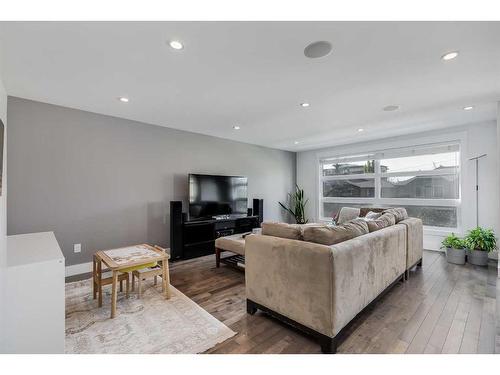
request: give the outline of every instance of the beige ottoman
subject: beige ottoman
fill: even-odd
[[[245,255],[245,240],[242,236],[242,234],[236,234],[222,237],[216,239],[215,243],[216,265],[217,268],[220,267],[221,253],[224,251],[229,251],[236,254],[243,256]]]

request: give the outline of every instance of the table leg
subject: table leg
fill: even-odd
[[[126,285],[126,298],[129,298],[129,286],[130,288],[129,281],[129,275],[127,272]]]
[[[111,318],[114,318],[116,315],[117,292],[118,275],[118,271],[113,270],[112,283],[112,292],[111,311]]]
[[[168,259],[166,259],[162,261],[162,278],[163,288],[164,294],[166,299],[170,299],[171,296],[170,291],[170,281],[169,276]]]
[[[99,258],[98,260],[97,267],[97,278],[98,298],[98,307],[102,307],[103,296],[102,295],[102,262]]]
[[[219,248],[215,248],[216,262],[216,268],[219,268],[220,267],[221,251]]]
[[[142,296],[142,277],[143,276],[139,275],[138,280],[138,298],[140,299]]]
[[[93,299],[95,300],[97,297],[96,276],[97,278],[96,271],[97,267],[96,263],[96,259],[94,255],[93,257],[93,271],[92,275],[93,283]]]

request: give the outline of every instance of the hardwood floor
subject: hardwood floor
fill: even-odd
[[[500,296],[497,286],[496,265],[488,267],[460,266],[447,263],[444,254],[425,250],[423,268],[414,270],[410,274],[410,279],[405,283],[399,283],[392,289],[372,308],[357,319],[338,348],[338,353],[500,353],[500,326],[499,322]],[[306,335],[260,312],[252,316],[246,314],[244,273],[223,265],[215,269],[215,255],[191,260],[173,263],[171,267],[171,281],[173,285],[238,334],[213,348],[207,353],[320,353],[320,346]]]

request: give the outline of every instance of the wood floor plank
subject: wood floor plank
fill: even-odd
[[[428,342],[440,317],[456,283],[456,280],[446,280],[443,284],[440,292],[418,329],[406,352],[408,353],[424,353]]]

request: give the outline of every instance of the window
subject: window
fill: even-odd
[[[422,218],[425,226],[456,229],[458,225],[458,213],[460,206],[460,170],[459,166],[460,152],[458,142],[449,144],[427,145],[409,148],[384,150],[362,155],[355,155],[320,159],[320,217],[327,220],[336,214],[342,206],[365,207],[373,206],[382,207],[405,207],[410,216]]]

